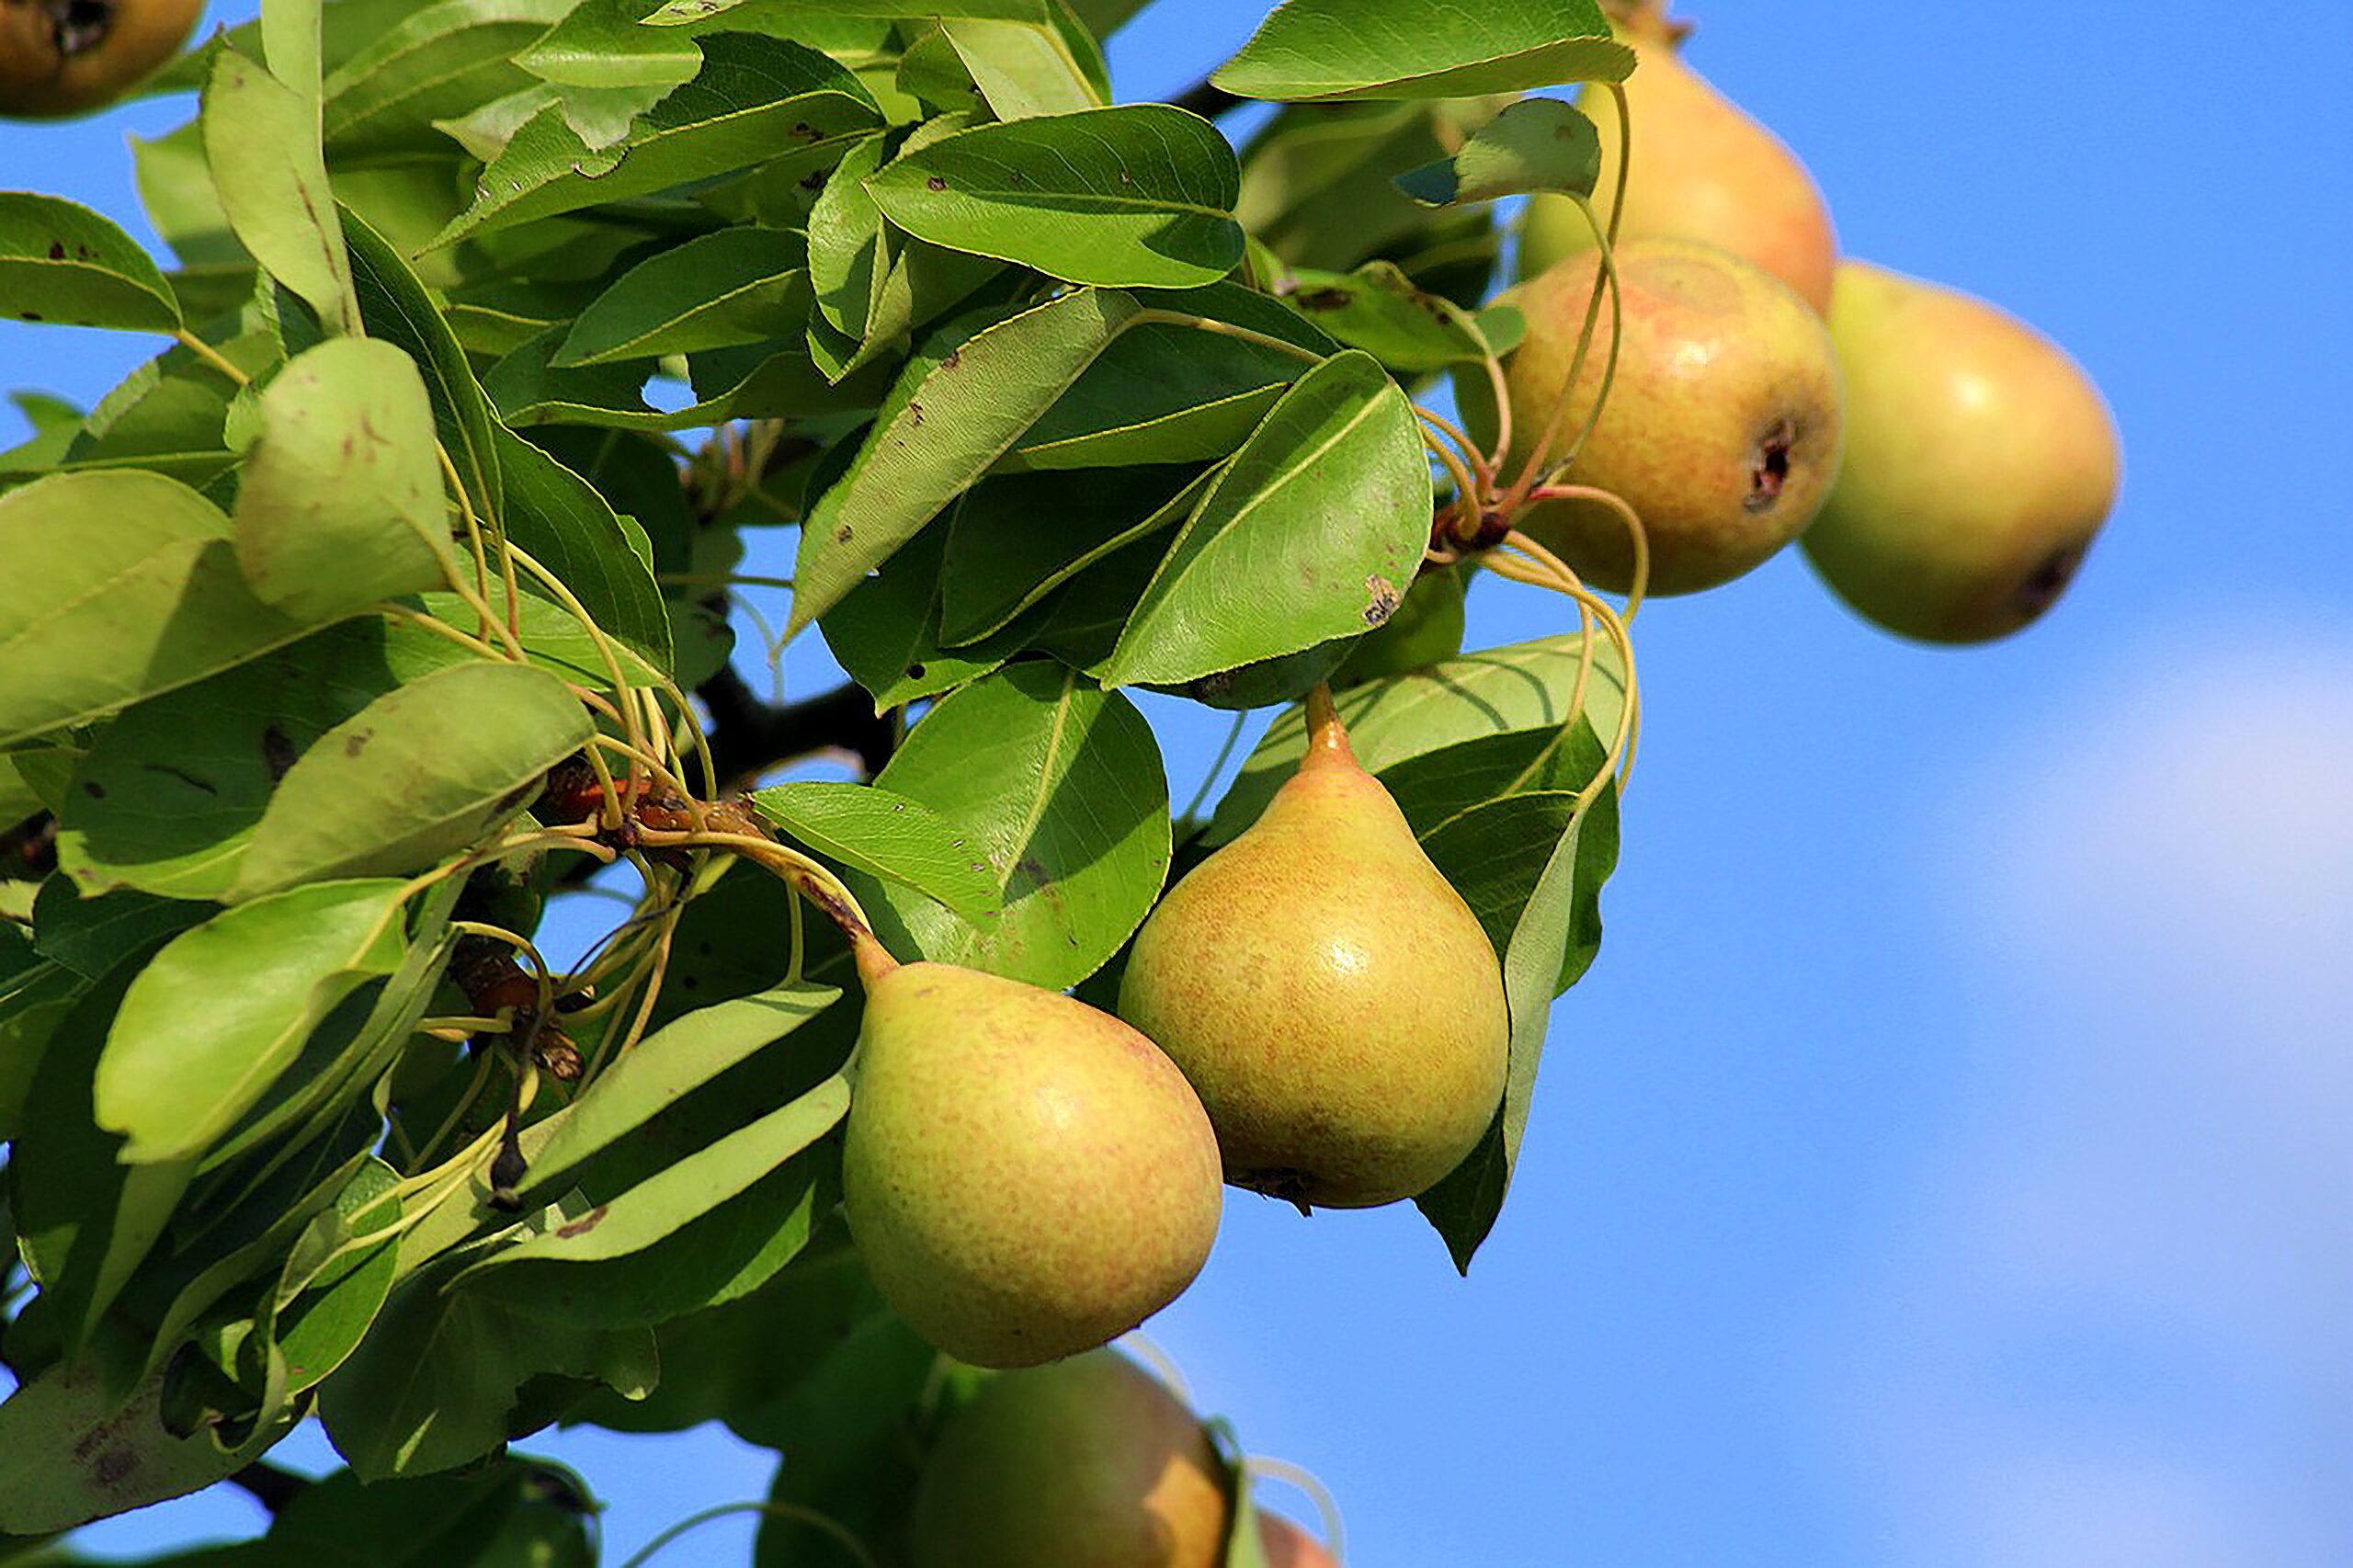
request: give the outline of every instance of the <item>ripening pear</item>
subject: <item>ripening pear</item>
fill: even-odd
[[[1837,250],[1832,223],[1821,192],[1805,166],[1783,142],[1685,63],[1678,51],[1687,26],[1665,19],[1663,5],[1646,4],[1620,26],[1620,36],[1636,51],[1638,65],[1625,84],[1634,151],[1619,239],[1660,235],[1690,237],[1718,244],[1779,278],[1820,314],[1829,310]],[[1587,220],[1568,199],[1539,194],[1529,202],[1520,242],[1520,277],[1530,278],[1568,256],[1592,249],[1595,242]],[[1605,222],[1618,176],[1620,136],[1617,109],[1606,86],[1585,88],[1578,102],[1598,131],[1603,158],[1594,200]]]
[[[1222,1562],[1230,1507],[1223,1471],[1198,1417],[1165,1387],[1116,1350],[1102,1349],[1047,1367],[1006,1373],[986,1382],[970,1404],[954,1415],[925,1464],[913,1511],[915,1568],[1217,1568]]]
[[[1340,1568],[1331,1551],[1300,1527],[1278,1516],[1263,1512],[1256,1514],[1261,1545],[1268,1568]]]
[[[918,1333],[958,1359],[993,1369],[1036,1365],[1102,1345],[1174,1300],[1203,1267],[1219,1223],[1222,1192],[1216,1140],[1193,1089],[1156,1046],[1117,1018],[1063,994],[960,966],[931,962],[896,965],[868,937],[856,941],[867,994],[843,1152],[845,1212],[855,1241],[884,1301]]]
[[[1479,921],[1425,854],[1389,792],[1358,764],[1324,689],[1311,694],[1308,754],[1253,825],[1191,870],[1165,896],[1137,935],[1120,993],[1120,1013],[1159,1044],[1192,1081],[1216,1129],[1228,1182],[1306,1206],[1371,1207],[1420,1193],[1455,1167],[1489,1127],[1504,1086],[1509,1026],[1498,960]]]
[[[1923,641],[1956,643],[1988,641],[2018,630],[2038,618],[2063,592],[2113,506],[2120,465],[2116,426],[2095,385],[2063,350],[2006,312],[1968,295],[1873,266],[1842,264],[1830,323],[1848,391],[1848,441],[1845,466],[1824,510],[1804,538],[1805,554],[1848,606],[1888,630]]]
[[[202,7],[202,0],[0,0],[0,116],[43,118],[74,115],[105,107],[173,57],[189,34]]]
[[[1823,321],[1782,283],[1731,254],[1696,240],[1653,238],[1627,242],[1615,253],[1623,304],[1618,363],[1599,420],[1561,482],[1614,491],[1640,515],[1650,548],[1649,592],[1665,596],[1703,590],[1741,576],[1778,551],[1812,521],[1839,466],[1843,403],[1836,355]],[[1508,472],[1516,474],[1554,415],[1599,267],[1595,253],[1564,262],[1502,295],[1527,315],[1527,335],[1505,365],[1513,422]],[[1557,553],[1590,585],[1622,593],[1632,584],[1634,557],[1629,525],[1615,510],[1591,500],[1544,501],[1516,518],[1516,527]],[[1547,459],[1569,449],[1602,388],[1611,320],[1606,300]],[[1458,381],[1474,431],[1492,434],[1492,398],[1478,398],[1481,379]]]

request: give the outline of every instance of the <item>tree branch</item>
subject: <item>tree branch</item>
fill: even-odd
[[[249,1494],[273,1517],[314,1483],[309,1479],[256,1460],[227,1477],[228,1482]]]
[[[1174,106],[1213,119],[1250,101],[1217,86],[1204,77],[1168,100]]]
[[[833,748],[853,754],[867,778],[880,771],[896,745],[896,725],[888,715],[876,715],[870,696],[856,683],[847,683],[818,696],[779,706],[762,701],[733,667],[723,669],[696,689],[710,711],[709,737],[722,794],[734,792],[772,764]]]

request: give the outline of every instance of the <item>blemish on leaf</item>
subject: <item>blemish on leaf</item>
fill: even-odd
[[[91,1464],[91,1477],[102,1487],[111,1487],[124,1481],[138,1470],[140,1461],[136,1449],[129,1443],[119,1443],[102,1451]]]
[[[1375,574],[1368,576],[1366,583],[1369,599],[1362,615],[1368,628],[1378,628],[1386,622],[1395,612],[1401,602],[1401,594],[1395,586],[1381,576]]]
[[[94,799],[104,800],[108,793],[97,780],[84,780],[83,788],[85,794]]]
[[[359,731],[347,737],[344,744],[344,752],[347,757],[356,758],[360,756],[372,738],[372,731]]]
[[[161,773],[177,779],[190,787],[210,795],[218,795],[219,790],[211,782],[175,765],[151,762],[141,765],[147,771]]]
[[[609,1206],[600,1204],[578,1220],[560,1227],[553,1233],[560,1239],[570,1239],[585,1233],[596,1228],[606,1216]]]
[[[848,525],[845,524],[836,529],[834,536],[835,542],[845,544],[850,542],[853,537],[853,528]]]
[[[945,191],[948,187],[947,182],[942,176],[933,176],[927,178],[926,184],[928,190],[935,192]]]
[[[1317,311],[1343,308],[1351,302],[1352,296],[1347,290],[1336,287],[1329,287],[1295,296],[1295,302],[1304,310]]]
[[[66,253],[63,244],[60,242],[52,241],[48,249],[48,258],[53,261],[64,259]]]
[[[297,760],[299,754],[292,741],[278,724],[274,722],[266,725],[261,737],[261,747],[266,767],[273,782],[282,779]]]

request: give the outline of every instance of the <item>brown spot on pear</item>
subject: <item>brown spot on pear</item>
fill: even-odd
[[[2061,348],[1999,308],[1955,290],[1864,263],[1842,263],[1830,323],[1847,387],[1848,433],[1846,462],[1823,512],[1803,539],[1804,553],[1844,601],[1884,629],[1922,641],[1962,644],[1996,639],[2033,622],[2061,594],[2112,509],[2121,462],[2114,423],[2094,383]]]
[[[104,108],[173,57],[189,34],[202,7],[201,0],[0,0],[0,116],[40,118],[69,116]]]
[[[1507,1012],[1497,956],[1477,918],[1427,858],[1389,792],[1357,762],[1327,694],[1311,695],[1307,756],[1252,826],[1191,870],[1166,894],[1137,936],[1120,989],[1120,1013],[1159,1044],[1192,1081],[1217,1131],[1228,1181],[1302,1205],[1370,1208],[1420,1193],[1453,1169],[1487,1130],[1503,1091],[1508,1040]]]
[[[1843,401],[1836,356],[1823,321],[1782,283],[1731,254],[1695,240],[1650,238],[1625,243],[1616,253],[1624,314],[1618,359],[1604,411],[1563,480],[1616,492],[1642,516],[1650,547],[1649,591],[1666,596],[1711,588],[1753,570],[1797,536],[1815,516],[1838,469]],[[1566,261],[1501,296],[1526,312],[1529,334],[1506,364],[1513,422],[1512,472],[1540,439],[1569,375],[1598,263],[1593,255]],[[1555,552],[1591,584],[1618,593],[1631,586],[1634,556],[1628,528],[1616,512],[1586,500],[1540,502],[1516,519],[1517,527]],[[1564,454],[1600,393],[1608,355],[1610,309],[1606,300],[1547,460]],[[1492,433],[1494,414],[1483,377],[1458,381],[1474,430]]]
[[[1833,225],[1821,191],[1803,164],[1779,138],[1689,67],[1678,53],[1683,28],[1664,18],[1661,6],[1642,9],[1620,26],[1620,38],[1636,51],[1638,65],[1624,85],[1637,148],[1620,229],[1620,241],[1651,236],[1683,236],[1715,244],[1778,278],[1820,314],[1829,310],[1837,253]],[[1520,277],[1533,278],[1563,258],[1593,249],[1592,228],[1573,202],[1560,196],[1537,195],[1529,202],[1520,241]],[[1596,124],[1603,154],[1595,198],[1605,219],[1617,179],[1620,150],[1617,110],[1607,89],[1597,85],[1581,93],[1578,105]]]
[[[1175,1395],[1123,1356],[1107,1348],[1055,1364],[993,1378],[950,1422],[926,1463],[915,1504],[913,1534],[915,1568],[1214,1568],[1223,1561],[1229,1503],[1222,1467],[1197,1416]]]
[[[924,1337],[959,1359],[991,1368],[1031,1366],[1098,1346],[1174,1300],[1203,1267],[1218,1225],[1222,1198],[1215,1136],[1191,1087],[1158,1047],[1117,1018],[1060,993],[967,968],[928,961],[894,966],[868,938],[858,945],[867,994],[844,1147],[845,1215],[882,1299]]]

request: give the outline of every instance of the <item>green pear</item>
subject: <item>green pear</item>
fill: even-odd
[[[1804,552],[1838,595],[1857,611],[1892,631],[1926,642],[1964,643],[1995,639],[2033,622],[2063,591],[2113,506],[2120,472],[2117,430],[2097,389],[2058,347],[1995,306],[1943,287],[1859,262],[1841,265],[1830,323],[1848,392],[1848,443],[1844,468],[1824,510],[1803,540]]]
[[[1228,1182],[1307,1206],[1371,1207],[1420,1193],[1455,1167],[1488,1129],[1503,1091],[1509,1028],[1496,953],[1478,920],[1422,850],[1392,797],[1357,761],[1325,692],[1311,695],[1307,756],[1251,827],[1191,870],[1165,897],[1136,937],[1120,992],[1119,1012],[1160,1045],[1193,1082],[1217,1131]]]
[[[1780,279],[1819,313],[1829,310],[1837,250],[1832,222],[1821,192],[1806,167],[1782,142],[1684,62],[1678,50],[1686,27],[1665,19],[1663,6],[1643,6],[1619,28],[1620,38],[1635,50],[1638,66],[1624,85],[1635,152],[1620,230],[1620,241],[1644,236],[1683,236],[1719,244]],[[1594,248],[1591,227],[1574,203],[1560,196],[1538,195],[1529,202],[1520,238],[1519,276],[1532,278],[1564,258]],[[1603,158],[1595,199],[1605,222],[1616,183],[1621,148],[1617,108],[1606,88],[1589,87],[1578,102],[1598,131]]]
[[[1755,568],[1798,535],[1814,517],[1839,465],[1843,406],[1836,353],[1822,320],[1784,284],[1729,253],[1695,240],[1652,238],[1627,242],[1615,252],[1623,303],[1620,354],[1601,417],[1562,481],[1616,492],[1642,517],[1650,550],[1649,591],[1661,596],[1694,592],[1723,584]],[[1517,474],[1551,419],[1568,377],[1599,259],[1575,256],[1500,296],[1525,312],[1528,334],[1505,366],[1514,426],[1507,472]],[[1628,527],[1617,513],[1589,500],[1544,501],[1516,518],[1516,527],[1557,553],[1589,584],[1619,593],[1631,587],[1634,558]],[[1582,427],[1603,384],[1611,318],[1606,298],[1586,358],[1546,457],[1559,459]],[[1483,441],[1493,431],[1492,398],[1479,395],[1482,378],[1459,379],[1465,412]]]
[[[1113,1017],[1062,994],[959,966],[926,961],[897,966],[866,937],[857,944],[868,987],[843,1154],[845,1215],[882,1299],[923,1336],[961,1360],[994,1368],[1034,1365],[1102,1345],[1170,1302],[1199,1272],[1221,1216],[1220,1164],[1214,1136],[1193,1089],[1154,1044]]]
[[[1198,1417],[1174,1394],[1122,1355],[1108,1349],[991,1379],[949,1422],[921,1472],[914,1511],[914,1561],[916,1568],[1214,1568],[1222,1562],[1231,1506],[1222,1469]]]

